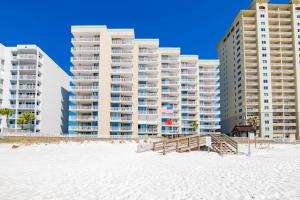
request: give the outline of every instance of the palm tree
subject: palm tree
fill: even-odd
[[[255,141],[255,149],[256,147],[256,133],[258,121],[258,117],[256,116],[252,117],[251,117],[247,119],[247,123],[251,125],[254,129]]]
[[[196,132],[198,128],[198,126],[199,126],[197,122],[192,122],[191,127],[193,127],[194,131]]]
[[[24,118],[18,118],[17,120],[17,124],[20,125],[22,130],[23,130],[24,123],[25,125],[26,123],[26,122]]]
[[[6,122],[8,128],[9,125],[9,117],[10,117],[14,114],[14,110],[7,108],[1,108],[0,111],[0,115],[5,116],[6,116]]]
[[[35,118],[35,114],[31,112],[23,112],[20,116],[18,120],[21,124],[24,123],[24,124],[28,124],[29,128],[30,132],[31,130],[31,124],[33,120],[34,122]]]

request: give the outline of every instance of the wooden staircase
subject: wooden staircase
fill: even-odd
[[[221,155],[226,154],[237,154],[238,152],[238,143],[234,140],[228,136],[224,134],[210,134],[212,142],[212,148],[213,150]]]

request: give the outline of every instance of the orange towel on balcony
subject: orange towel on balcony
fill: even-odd
[[[165,121],[164,124],[167,125],[172,125],[172,119],[169,119]]]

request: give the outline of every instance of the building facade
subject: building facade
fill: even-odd
[[[200,118],[218,118],[218,115],[211,115],[211,110],[220,108],[214,107],[204,109],[200,105],[208,105],[198,91],[203,90],[210,91],[215,87],[207,88],[202,87],[207,79],[205,75],[206,71],[201,69],[211,66],[210,70],[218,69],[218,61],[200,62],[198,56],[182,56],[179,48],[160,48],[158,39],[136,39],[133,29],[108,29],[104,26],[72,26],[73,37],[71,42],[73,46],[71,50],[73,56],[71,60],[72,64],[71,71],[73,75],[71,84],[70,109],[70,122],[69,131],[82,134],[97,134],[105,136],[130,135],[130,136],[188,134],[200,132],[202,124],[207,129],[210,124],[200,123]],[[217,88],[218,73],[209,72],[211,76],[215,76],[213,82]],[[215,129],[219,129],[219,119],[215,119]],[[214,106],[219,105],[215,102]]]
[[[246,123],[247,119],[256,116],[259,122],[259,134],[261,137],[274,138],[299,138],[299,124],[300,117],[299,113],[300,99],[300,65],[299,61],[300,53],[300,0],[294,0],[287,4],[271,4],[266,0],[254,0],[247,10],[241,10],[232,24],[229,30],[218,44],[218,51],[220,62],[221,90],[221,105],[222,131],[226,133],[230,133],[235,125]]]
[[[55,135],[67,133],[68,129],[68,95],[70,77],[44,52],[40,48],[35,45],[18,45],[15,47],[6,47],[0,43],[0,91],[1,93],[0,108],[11,108],[15,113],[9,118],[7,127],[6,117],[2,116],[1,121],[1,129],[7,128],[11,129],[21,129],[21,125],[18,125],[17,120],[22,112],[31,112],[35,114],[35,119],[30,126],[24,128],[31,129],[31,132],[43,134],[55,134]]]

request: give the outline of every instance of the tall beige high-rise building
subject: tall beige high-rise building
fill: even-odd
[[[181,55],[179,48],[160,48],[158,39],[135,39],[134,29],[108,29],[104,26],[72,26],[73,41],[72,51],[73,56],[71,60],[74,66],[70,69],[74,76],[71,85],[71,89],[70,122],[69,131],[84,134],[98,134],[104,136],[128,135],[132,136],[155,135],[186,134],[205,132],[219,129],[219,111],[218,100],[219,96],[218,83],[218,68],[219,64],[218,60],[202,61],[195,55],[187,56]],[[216,101],[211,105],[200,100],[200,89],[209,91],[214,96]],[[208,78],[217,87],[201,87],[206,79],[204,74],[210,70]],[[199,120],[209,118],[210,123],[203,123]],[[202,110],[202,116],[200,102],[208,107]],[[195,129],[194,123],[199,124]],[[212,116],[214,109],[216,114]],[[205,70],[208,66],[209,70]],[[208,112],[206,116],[204,112]]]
[[[221,106],[222,130],[227,133],[230,133],[235,125],[240,124],[244,124],[250,117],[257,116],[259,121],[259,133],[261,137],[299,139],[300,107],[300,8],[300,0],[294,0],[287,4],[271,4],[266,0],[254,0],[247,10],[241,10],[236,17],[229,30],[220,41],[218,45],[218,52],[220,61],[221,91]]]

